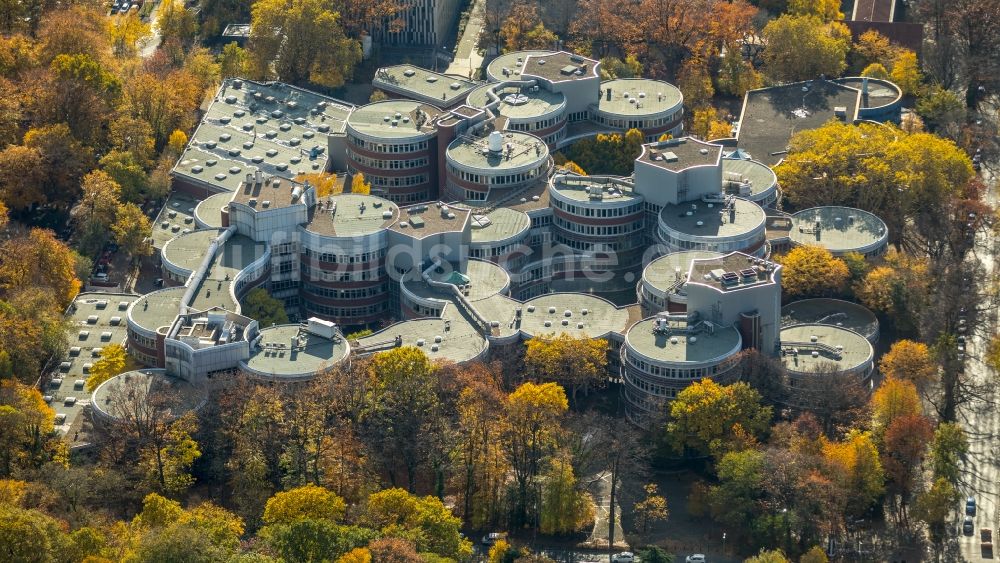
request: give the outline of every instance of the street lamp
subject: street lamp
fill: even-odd
[[[723,532],[722,536],[723,548],[723,553],[725,556],[726,552],[726,547],[725,547],[727,536],[726,532]]]

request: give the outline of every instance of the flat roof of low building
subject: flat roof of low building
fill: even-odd
[[[840,327],[821,324],[803,324],[781,328],[780,337],[783,355],[781,360],[787,370],[802,373],[811,373],[829,367],[841,372],[858,369],[873,361],[873,348],[870,342],[859,333]],[[798,350],[797,355],[791,350]]]
[[[626,309],[617,307],[609,301],[595,295],[584,293],[552,293],[539,296],[524,302],[520,330],[530,337],[541,337],[566,333],[574,337],[587,337],[594,338],[603,337],[613,332],[622,333],[627,327],[629,314]],[[570,316],[566,316],[566,311],[570,312]]]
[[[763,226],[765,219],[765,212],[759,205],[741,198],[732,198],[735,214],[727,212],[720,214],[725,208],[722,203],[685,203],[676,205],[664,206],[659,215],[660,221],[676,232],[699,237],[734,237],[751,232]]]
[[[756,195],[774,190],[777,185],[777,177],[772,169],[759,161],[729,158],[722,158],[723,183],[732,175],[734,179],[738,177],[751,184],[751,199]]]
[[[471,200],[463,202],[467,205],[475,207],[500,205],[506,208],[526,213],[533,212],[541,212],[552,213],[549,204],[549,189],[547,179],[541,176],[537,182],[532,183],[512,195],[508,193],[492,192],[486,201],[475,201]]]
[[[571,199],[586,204],[616,203],[627,204],[640,201],[643,197],[634,193],[633,189],[623,184],[610,181],[607,177],[597,176],[581,176],[573,174],[566,174],[561,181],[551,181],[551,189],[557,192],[559,196]],[[632,182],[626,178],[620,178],[624,182]],[[596,188],[600,188],[599,197]]]
[[[774,274],[779,265],[764,259],[737,252],[733,252],[725,255],[707,258],[700,258],[692,261],[687,282],[712,287],[722,291],[729,291],[742,289],[748,287],[775,283]]]
[[[176,176],[208,184],[218,191],[234,191],[247,173],[259,169],[267,175],[291,178],[300,173],[325,171],[329,134],[343,131],[348,116],[354,108],[351,104],[283,83],[262,83],[230,78],[223,83],[173,170]]]
[[[174,320],[179,313],[181,301],[187,288],[183,286],[176,286],[152,292],[142,296],[135,301],[129,312],[132,321],[141,327],[155,333],[159,328],[171,325]]]
[[[78,294],[68,309],[66,317],[67,324],[65,336],[67,350],[52,376],[62,379],[61,384],[51,380],[42,391],[43,396],[52,398],[48,405],[58,414],[67,415],[62,425],[56,425],[56,430],[74,445],[90,441],[89,436],[76,434],[84,427],[83,409],[89,402],[89,394],[75,384],[80,380],[84,381],[90,376],[89,367],[100,358],[102,349],[112,344],[123,344],[127,336],[126,309],[140,296],[133,294],[89,292]],[[66,397],[74,397],[78,400],[68,405],[65,401]],[[69,363],[68,368],[63,368],[64,362]]]
[[[260,210],[276,208],[283,208],[302,203],[301,195],[305,190],[305,186],[294,181],[285,179],[263,177],[260,181],[242,182],[233,195],[232,201],[248,205],[253,201],[255,209]],[[298,195],[295,194],[298,187]]]
[[[474,137],[463,135],[456,138],[447,147],[447,158],[453,163],[481,171],[485,174],[541,165],[550,157],[547,145],[540,139],[530,134],[514,131],[504,131],[502,135],[502,151],[494,152],[489,150],[488,136]]]
[[[874,313],[860,304],[837,299],[825,298],[816,298],[797,301],[783,306],[781,310],[782,320],[782,326],[788,326],[800,324],[825,324],[850,329],[863,335],[871,341],[877,340],[879,333],[879,321]]]
[[[716,326],[712,332],[704,331],[693,333],[686,332],[686,323],[673,322],[674,331],[657,333],[653,331],[657,318],[652,316],[637,323],[627,331],[625,345],[639,354],[655,361],[670,364],[702,364],[721,360],[739,351],[742,341],[738,331],[731,327]]]
[[[432,361],[451,363],[462,363],[476,359],[486,352],[487,346],[486,338],[469,323],[445,318],[423,318],[399,322],[358,341],[359,346],[358,353],[364,355],[380,351],[388,351],[395,348],[395,337],[401,337],[401,346],[415,346],[425,353]],[[440,335],[442,342],[435,342]],[[451,313],[447,311],[449,318]]]
[[[305,230],[321,235],[332,237],[352,237],[370,235],[380,232],[399,219],[399,208],[389,200],[374,196],[362,194],[339,194],[321,198],[316,206],[312,208],[310,218]]]
[[[238,273],[263,256],[266,250],[266,245],[254,241],[248,237],[236,234],[230,237],[216,254],[195,294],[190,306],[195,310],[206,310],[216,307],[234,312],[239,312],[239,304],[233,300],[230,288]]]
[[[277,380],[309,378],[318,373],[335,368],[348,357],[349,346],[345,339],[339,338],[332,340],[312,333],[303,329],[302,325],[290,324],[263,328],[260,332],[260,341],[248,360],[244,363],[247,368],[263,376]]]
[[[529,230],[531,222],[529,217],[525,213],[509,208],[501,207],[489,211],[486,215],[478,214],[474,209],[471,224],[471,244],[485,244],[507,240]]]
[[[527,88],[513,85],[499,88],[497,84],[493,83],[481,86],[470,93],[467,102],[471,107],[484,108],[492,101],[486,92],[492,89],[500,100],[497,111],[500,115],[513,119],[527,119],[547,115],[564,105],[566,97],[561,93],[548,91],[540,88],[536,91],[531,91]]]
[[[414,100],[384,100],[357,108],[348,119],[349,127],[360,134],[397,141],[428,136],[436,132],[431,121],[442,112],[440,108]]]
[[[863,108],[877,108],[886,106],[898,100],[902,97],[902,91],[897,85],[889,81],[871,78],[867,78],[867,97],[864,93],[864,87],[866,79],[862,77],[847,77],[836,79],[835,82],[854,88],[862,92],[861,103]]]
[[[147,401],[154,398],[161,409],[158,415],[168,420],[179,417],[188,412],[197,410],[206,404],[208,396],[207,390],[203,386],[194,385],[182,379],[166,375],[165,370],[151,369],[126,372],[103,382],[92,394],[92,405],[108,417],[118,418],[117,408],[113,399],[121,393],[132,392],[142,393]]]
[[[399,220],[389,225],[389,229],[418,239],[435,234],[461,231],[471,216],[471,210],[444,205],[439,202],[434,204],[419,204],[406,207],[400,210]]]
[[[475,82],[459,77],[444,74],[409,64],[404,64],[379,68],[375,73],[372,83],[375,87],[413,99],[435,104],[444,107],[449,107],[463,100],[467,94],[477,86]]]
[[[212,241],[220,236],[221,231],[216,229],[203,229],[190,232],[176,237],[167,243],[162,252],[163,258],[175,266],[194,272],[204,260],[206,250]]]
[[[669,170],[677,172],[693,167],[718,165],[722,155],[722,146],[697,140],[692,138],[681,138],[657,142],[644,145],[638,160]]]
[[[518,51],[502,54],[491,61],[487,66],[487,73],[492,77],[499,81],[506,80],[519,80],[524,61],[528,56],[547,55],[552,54],[552,51],[535,50],[528,50],[524,51]],[[507,69],[508,75],[503,74],[504,69]]]
[[[820,246],[835,254],[841,254],[853,251],[866,253],[888,242],[888,234],[886,224],[875,215],[859,209],[836,206],[826,206],[803,210],[791,215],[792,227],[788,237],[796,244]]]
[[[633,117],[651,116],[674,109],[678,109],[682,105],[683,95],[677,87],[664,81],[640,78],[629,78],[605,81],[600,84],[602,90],[598,107],[599,111],[610,114]],[[607,94],[607,89],[611,89],[611,95],[609,100]]]
[[[598,78],[598,69],[599,61],[563,51],[553,53],[529,55],[525,58],[521,73],[522,78],[537,77],[553,82],[571,81],[592,78]]]
[[[746,151],[755,159],[772,166],[782,160],[787,152],[789,141],[794,134],[800,131],[814,129],[837,117],[837,108],[844,108],[844,121],[851,124],[857,117],[860,104],[860,91],[828,80],[812,80],[753,90],[746,93],[738,130],[738,147]]]
[[[161,249],[169,241],[185,231],[192,231],[198,228],[193,218],[194,214],[199,203],[197,199],[183,192],[174,191],[170,195],[159,212],[152,229],[153,248]]]
[[[195,207],[195,215],[199,221],[203,222],[210,228],[223,228],[222,215],[223,209],[227,208],[232,198],[232,193],[218,193],[203,200]]]
[[[475,301],[493,296],[505,291],[509,288],[510,278],[506,271],[500,266],[489,261],[469,259],[462,271],[454,270],[449,267],[438,271],[431,272],[430,276],[433,281],[460,286],[467,286],[468,293],[465,297],[470,301]],[[450,294],[429,286],[423,279],[405,281],[406,289],[419,296],[433,299],[446,300],[450,299]]]
[[[852,12],[849,19],[853,21],[892,22],[895,16],[895,8],[896,0],[854,0],[854,4]]]
[[[705,259],[721,257],[721,253],[705,251],[686,251],[667,254],[652,261],[643,269],[642,280],[644,285],[664,293],[677,289],[686,282],[693,260],[698,259]]]

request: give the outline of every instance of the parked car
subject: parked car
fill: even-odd
[[[965,512],[967,516],[975,516],[977,507],[976,506],[976,502],[974,497],[971,496],[967,498],[965,508]]]
[[[619,553],[613,555],[611,559],[611,563],[635,563],[636,559],[634,554],[628,551]]]
[[[971,516],[966,516],[964,521],[962,530],[964,535],[971,536],[974,532],[974,525],[973,520]]]
[[[498,532],[492,532],[487,534],[483,537],[481,541],[483,545],[488,546],[492,545],[498,541],[506,538],[506,533]]]
[[[694,554],[686,557],[685,563],[705,563],[706,559],[704,554]]]

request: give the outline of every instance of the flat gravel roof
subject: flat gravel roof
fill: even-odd
[[[341,194],[319,199],[320,204],[310,210],[311,215],[306,227],[307,231],[330,237],[351,237],[375,234],[389,227],[394,221],[399,219],[399,208],[388,200],[374,196],[358,194]]]
[[[282,325],[261,329],[259,346],[245,363],[246,367],[265,376],[269,376],[279,380],[283,378],[297,379],[311,377],[317,373],[334,368],[347,358],[349,351],[349,346],[343,338],[336,341],[319,336],[302,329],[301,325]]]
[[[782,350],[787,352],[781,359],[787,370],[803,373],[812,373],[826,366],[832,366],[839,371],[847,371],[856,369],[872,361],[874,352],[871,344],[863,335],[844,328],[822,324],[802,324],[781,328],[780,337]],[[809,345],[814,337],[817,343],[836,348],[841,346],[840,359],[824,351],[820,351],[819,356],[814,358]],[[786,350],[793,347],[799,350],[797,356]],[[806,346],[798,346],[791,343],[804,343]]]
[[[835,206],[809,208],[791,215],[792,226],[789,236],[794,243],[802,245],[814,245],[823,247],[834,253],[844,253],[857,250],[864,250],[883,241],[888,242],[887,227],[883,221],[873,214],[859,209]],[[818,231],[814,228],[818,223],[820,227]]]
[[[626,346],[643,356],[659,362],[673,364],[702,364],[721,359],[739,351],[741,344],[740,332],[731,327],[716,326],[713,333],[703,332],[688,334],[682,331],[683,324],[678,324],[678,330],[670,334],[658,334],[653,331],[656,316],[642,320],[631,327],[626,335]]]
[[[492,210],[485,215],[477,214],[474,208],[471,224],[471,243],[476,244],[482,244],[503,241],[525,232],[530,228],[530,218],[523,212],[503,207]]]
[[[678,281],[682,285],[687,279],[688,273],[691,267],[692,260],[701,259],[719,258],[723,255],[717,252],[701,251],[686,251],[667,254],[656,259],[649,263],[643,271],[642,276],[643,283],[647,286],[665,293],[676,286]],[[679,279],[675,278],[678,268],[680,275]]]
[[[735,197],[735,220],[731,222],[729,212],[720,219],[720,212],[723,208],[722,204],[710,204],[701,202],[664,206],[659,215],[660,221],[675,231],[693,236],[704,237],[731,237],[748,233],[763,225],[765,218],[765,211],[755,203]]]
[[[441,113],[440,109],[425,103],[411,100],[385,100],[360,107],[352,113],[348,120],[348,127],[361,134],[400,141],[410,138],[424,137],[434,133],[434,129],[430,124],[431,119]]]
[[[601,95],[598,107],[599,111],[610,114],[626,116],[647,116],[654,115],[674,109],[679,108],[683,99],[681,91],[675,86],[664,81],[639,78],[609,80],[601,83]],[[610,87],[611,96],[609,101],[606,93]]]

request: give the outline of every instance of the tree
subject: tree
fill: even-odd
[[[762,549],[757,555],[749,558],[744,561],[744,563],[790,563],[781,550],[766,550]],[[797,0],[790,0],[790,2],[794,2]]]
[[[585,394],[589,392],[590,387],[599,385],[604,381],[607,371],[607,343],[604,339],[575,338],[565,332],[557,336],[547,338],[543,337],[533,338],[527,342],[524,361],[527,370],[531,377],[541,380],[555,381],[564,387],[570,389],[572,402],[576,404],[577,391],[583,389]]]
[[[375,532],[366,528],[339,525],[324,519],[311,519],[305,518],[281,524],[268,525],[261,529],[259,536],[283,561],[334,561],[339,557],[365,545],[376,537]]]
[[[879,63],[872,63],[864,68],[859,76],[883,80],[889,79],[889,73],[883,65]]]
[[[90,374],[86,381],[86,387],[87,391],[92,393],[100,384],[123,372],[127,371],[126,367],[129,363],[127,353],[121,344],[112,344],[102,349],[101,356],[98,360],[94,362],[90,370]]]
[[[128,13],[120,14],[113,16],[110,25],[110,39],[114,54],[119,57],[125,58],[135,56],[138,44],[150,36],[150,26],[140,19],[137,11],[128,10]]]
[[[266,504],[263,518],[264,524],[285,524],[304,519],[313,520],[325,520],[336,523],[343,518],[346,507],[343,499],[327,489],[313,485],[308,485],[278,493],[271,497]]]
[[[905,339],[893,343],[890,349],[880,360],[879,369],[884,376],[912,382],[918,389],[922,388],[936,380],[939,368],[927,345],[919,342]]]
[[[241,77],[246,75],[249,62],[249,56],[246,50],[241,47],[234,41],[225,45],[218,58],[222,78],[228,78]]]
[[[354,67],[361,60],[361,49],[357,41],[346,37],[340,23],[340,15],[319,0],[263,0],[253,4],[249,52],[254,73],[261,78],[275,78],[295,84],[310,82],[332,88],[340,87],[350,76]]]
[[[917,98],[915,109],[932,131],[943,129],[953,126],[965,119],[965,108],[960,98],[952,92],[937,85],[924,89],[923,95]]]
[[[868,30],[861,34],[853,45],[850,53],[852,62],[851,67],[853,72],[857,73],[863,69],[874,64],[879,64],[887,68],[891,67],[894,56],[903,49],[892,45],[887,37],[875,30]]]
[[[137,161],[135,153],[118,150],[113,150],[100,159],[100,167],[121,186],[121,197],[126,202],[140,204],[144,202],[148,188],[149,179],[141,163]]]
[[[191,436],[197,431],[197,422],[194,414],[188,413],[173,421],[164,433],[161,447],[154,449],[148,448],[143,451],[140,464],[145,472],[147,483],[171,495],[179,495],[187,490],[194,482],[194,477],[190,474],[192,464],[201,456],[198,444]]]
[[[44,170],[41,186],[46,202],[67,208],[79,196],[81,179],[92,167],[93,161],[92,150],[73,137],[68,126],[64,123],[29,129],[24,137],[24,146],[38,151]]]
[[[675,559],[673,555],[668,553],[664,549],[657,546],[649,546],[639,550],[638,554],[641,561],[648,563],[674,563]]]
[[[74,212],[81,224],[78,230],[80,237],[80,250],[88,254],[95,254],[103,245],[107,238],[110,225],[114,222],[117,211],[120,205],[120,188],[116,182],[104,172],[99,170],[94,170],[84,177],[82,185],[83,195]],[[89,275],[89,267],[84,275]]]
[[[244,300],[242,311],[243,314],[258,321],[260,327],[264,328],[276,325],[281,325],[288,324],[289,320],[282,301],[278,299],[271,297],[264,288],[256,288],[248,292]]]
[[[648,530],[650,524],[654,522],[665,521],[669,518],[669,512],[666,499],[659,495],[657,484],[651,483],[644,486],[645,494],[645,498],[634,505],[634,511],[640,534],[645,534]]]
[[[728,138],[732,136],[732,129],[729,123],[719,118],[719,112],[713,107],[709,106],[705,106],[700,108],[696,108],[693,115],[691,133],[703,139],[710,140],[724,138]]]
[[[36,389],[11,380],[2,380],[0,384],[0,476],[8,477],[17,470],[23,470],[40,467],[47,457],[51,447],[49,440],[54,429],[55,412],[46,404],[41,395]]]
[[[149,237],[152,227],[149,219],[138,205],[132,203],[128,203],[119,207],[115,222],[110,226],[116,242],[124,252],[134,259],[151,254],[152,248],[149,242]]]
[[[336,563],[372,563],[372,556],[370,551],[365,548],[356,548],[338,558]]]
[[[186,46],[192,44],[198,33],[198,20],[196,14],[192,11],[187,9],[183,0],[166,0],[160,8],[156,22],[162,43],[167,43],[174,39]]]
[[[747,91],[763,87],[764,83],[763,75],[748,61],[741,56],[725,56],[720,62],[718,78],[718,88],[721,93],[731,96],[742,98]]]
[[[61,529],[60,522],[36,510],[28,510],[13,506],[0,505],[0,545],[4,546],[3,550],[5,560],[23,562],[42,562],[55,560],[64,554],[60,553],[69,541]]]
[[[460,531],[461,523],[440,500],[431,496],[419,497],[397,488],[380,491],[369,496],[362,519],[366,525],[385,534],[393,535],[401,533],[414,541],[417,551],[422,552],[431,552],[444,557],[460,558],[471,554],[471,543],[463,537]]]
[[[363,195],[367,195],[371,193],[371,184],[365,180],[364,174],[358,172],[353,176],[351,186],[351,193]]]
[[[51,291],[56,300],[56,307],[61,309],[68,305],[76,295],[80,287],[80,281],[76,278],[74,257],[72,251],[56,238],[51,231],[40,229],[31,229],[26,236],[15,236],[0,243],[0,295],[10,299],[11,294],[19,289],[30,288],[37,293],[41,289]]]
[[[563,388],[556,383],[524,383],[507,397],[502,422],[501,444],[512,469],[516,490],[514,509],[517,519],[522,523],[528,523],[528,509],[530,498],[529,486],[540,473],[542,460],[554,451],[562,417],[568,408],[568,402]]]
[[[968,437],[960,425],[953,422],[941,422],[935,430],[933,440],[930,447],[930,453],[934,476],[938,478],[942,478],[954,485],[958,485],[961,469],[961,464],[965,461],[969,448]]]
[[[829,563],[829,559],[821,546],[814,546],[807,551],[807,552],[803,554],[799,561],[802,563]]]
[[[0,153],[0,196],[7,207],[12,210],[16,211],[48,203],[48,197],[44,191],[37,188],[44,180],[46,175],[45,166],[41,155],[38,150],[20,145],[10,145]]]
[[[109,139],[116,150],[130,153],[135,162],[147,165],[154,155],[155,145],[152,128],[145,120],[126,114],[120,114],[109,122]]]
[[[895,418],[888,426],[883,439],[884,445],[881,452],[883,465],[889,484],[889,491],[896,495],[896,521],[907,527],[908,523],[906,506],[913,489],[913,483],[927,448],[927,444],[934,434],[930,420],[921,415],[907,415]]]
[[[776,81],[790,81],[811,79],[824,75],[832,77],[839,76],[846,67],[846,56],[850,46],[850,33],[842,23],[834,22],[825,23],[816,16],[783,15],[764,26],[763,35],[767,47],[763,54],[766,71]]]
[[[585,491],[579,490],[569,455],[564,453],[554,456],[549,463],[549,470],[542,475],[541,509],[539,516],[539,530],[544,534],[565,534],[574,532],[593,522],[594,510],[590,497]]]
[[[73,4],[61,9],[47,10],[40,21],[37,34],[38,42],[38,56],[40,65],[48,65],[57,55],[87,54],[102,58],[111,51],[107,30],[107,20],[104,12],[86,4]]]
[[[908,50],[904,50],[898,54],[892,62],[890,74],[891,81],[901,88],[905,95],[918,95],[921,89],[923,80],[916,54],[912,51]]]
[[[846,287],[850,274],[847,266],[843,260],[836,258],[826,249],[820,246],[806,245],[795,247],[779,260],[783,264],[782,287],[789,297],[812,297],[836,295],[843,292]]]
[[[844,15],[840,11],[840,3],[836,0],[788,0],[788,12],[795,15],[806,16],[814,16],[819,18],[825,22],[829,22],[843,19]]]
[[[175,130],[169,135],[167,146],[167,151],[176,156],[180,156],[186,148],[188,143],[188,137],[182,130]]]
[[[715,93],[707,61],[696,57],[690,57],[685,61],[680,70],[677,79],[677,85],[681,91],[685,102],[693,107],[701,107],[709,105]]]
[[[667,438],[677,452],[691,451],[697,454],[720,457],[725,451],[729,442],[739,434],[745,433],[751,436],[760,436],[768,429],[772,413],[771,408],[760,405],[760,394],[743,381],[727,386],[720,386],[710,379],[703,379],[692,384],[679,393],[670,406],[670,421],[667,426]]]
[[[373,560],[380,561],[384,561],[388,563],[423,563],[428,560],[418,554],[414,543],[403,538],[386,537],[372,542],[368,548],[371,553]]]
[[[574,162],[568,160],[561,165],[567,172],[583,176],[587,175],[584,169]]]
[[[832,478],[846,498],[846,509],[848,514],[858,516],[863,515],[884,492],[884,471],[880,461],[878,450],[870,433],[855,431],[851,431],[842,442],[823,442],[822,447],[822,454],[832,473]]]
[[[944,540],[948,518],[952,513],[956,504],[959,500],[959,493],[952,484],[944,478],[937,478],[929,490],[917,496],[913,509],[914,517],[926,523],[931,533],[931,540],[938,544]]]
[[[498,385],[484,382],[466,387],[459,395],[456,408],[458,416],[458,440],[456,445],[454,478],[463,519],[477,529],[492,527],[498,523],[503,500],[504,485],[510,466],[504,454],[499,438],[502,430],[499,423],[505,397],[500,391]]]
[[[923,412],[915,385],[910,381],[891,378],[887,378],[874,394],[871,401],[873,413],[873,428],[879,433],[884,432],[896,417],[919,415]]]

